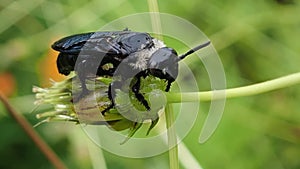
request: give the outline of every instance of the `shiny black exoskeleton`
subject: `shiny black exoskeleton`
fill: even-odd
[[[130,90],[132,90],[138,100],[144,105],[147,110],[150,110],[150,106],[140,92],[140,83],[141,77],[145,77],[151,75],[167,81],[167,86],[165,91],[169,91],[172,82],[174,82],[178,74],[178,62],[192,53],[210,44],[210,42],[200,45],[184,54],[178,57],[177,53],[174,49],[166,47],[162,42],[152,37],[147,33],[133,32],[126,29],[123,31],[101,32],[94,32],[74,35],[63,38],[55,42],[52,46],[53,49],[60,52],[57,61],[57,66],[59,73],[66,75],[70,74],[71,71],[76,71],[82,85],[82,94],[88,92],[85,82],[88,77],[101,76],[118,76],[119,80],[112,82],[109,87],[108,95],[112,102],[112,105],[103,112],[103,113],[114,106],[115,89],[121,89],[122,85],[122,82],[130,78],[136,78],[136,82],[132,86]],[[109,67],[104,67],[109,64]]]
[[[122,60],[132,53],[136,52],[144,48],[148,48],[152,46],[152,39],[150,35],[146,33],[140,33],[123,30],[125,31],[109,32],[94,32],[74,35],[63,38],[55,42],[52,46],[53,49],[59,51],[60,53],[57,59],[57,66],[59,73],[66,75],[70,74],[71,71],[74,71],[76,63],[77,62],[79,76],[83,83],[87,76],[97,70],[96,75],[100,76],[105,75],[113,76],[112,75],[115,69]],[[112,68],[107,70],[102,68],[102,66],[110,62],[113,66]],[[84,82],[82,85],[85,90]]]

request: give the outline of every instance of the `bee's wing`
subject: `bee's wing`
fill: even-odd
[[[63,38],[55,42],[52,46],[53,49],[60,52],[68,54],[78,54],[82,51],[87,52],[98,52],[106,54],[119,55],[123,54],[125,53],[119,44],[118,44],[116,39],[124,34],[126,34],[131,33],[128,31],[119,31],[115,32],[92,32],[80,34],[73,35],[66,37]]]
[[[81,49],[82,49],[84,45],[90,38],[94,33],[95,32],[89,32],[91,33],[86,33],[73,35],[65,37],[53,43],[51,47],[55,50],[60,52],[72,54],[70,53],[79,53]]]

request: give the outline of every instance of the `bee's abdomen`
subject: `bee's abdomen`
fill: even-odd
[[[60,53],[58,56],[57,61],[57,66],[59,73],[66,75],[69,75],[71,71],[75,70],[74,69],[77,58],[77,55],[68,54],[64,53]]]

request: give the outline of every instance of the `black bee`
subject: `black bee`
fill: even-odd
[[[76,71],[82,85],[82,91],[83,95],[88,91],[85,80],[91,75],[98,76],[115,76],[119,77],[119,80],[113,81],[109,86],[108,96],[113,104],[101,113],[104,113],[114,106],[115,89],[121,89],[124,81],[130,78],[136,78],[135,82],[130,86],[132,91],[140,102],[144,105],[147,110],[150,110],[150,106],[144,97],[140,92],[140,87],[141,77],[146,77],[150,75],[167,80],[167,86],[165,91],[168,92],[172,83],[178,75],[178,62],[187,56],[204,47],[208,46],[211,42],[207,42],[192,49],[179,57],[177,53],[173,48],[166,47],[163,42],[152,37],[147,33],[133,32],[126,29],[122,31],[102,32],[95,32],[72,35],[61,39],[55,42],[52,46],[53,49],[60,52],[57,59],[57,66],[59,73],[66,75],[70,74],[71,71]]]

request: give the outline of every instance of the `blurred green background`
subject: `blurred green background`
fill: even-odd
[[[226,75],[228,88],[249,85],[300,71],[299,67],[300,59],[300,5],[298,0],[259,0],[237,1],[213,0],[209,1],[197,0],[174,1],[166,0],[158,2],[160,12],[173,14],[188,20],[201,29],[211,40],[218,52],[223,63]],[[49,78],[56,80],[62,80],[62,76],[58,75],[55,65],[56,53],[50,49],[51,43],[61,37],[72,34],[97,30],[102,26],[115,19],[130,14],[149,11],[146,0],[100,0],[88,1],[80,0],[76,1],[18,0],[0,0],[0,90],[7,95],[12,103],[32,124],[36,124],[35,114],[42,110],[36,110],[32,114],[34,97],[31,89],[33,85],[44,86],[49,86]],[[300,169],[300,89],[299,85],[260,95],[227,100],[224,115],[218,129],[210,140],[201,146],[198,142],[198,138],[205,115],[209,107],[209,103],[203,103],[196,124],[184,141],[191,152],[204,169],[256,169],[261,168],[284,169]],[[90,141],[79,127],[72,124],[62,123],[48,123],[35,128],[69,168],[100,168],[101,164],[113,169],[154,168],[168,168],[168,154],[163,154],[152,158],[140,159],[123,158],[107,152],[103,152]],[[46,159],[0,104],[0,168],[52,168],[51,164]],[[205,69],[196,65],[191,65],[199,76],[199,82],[203,90],[210,90]]]

